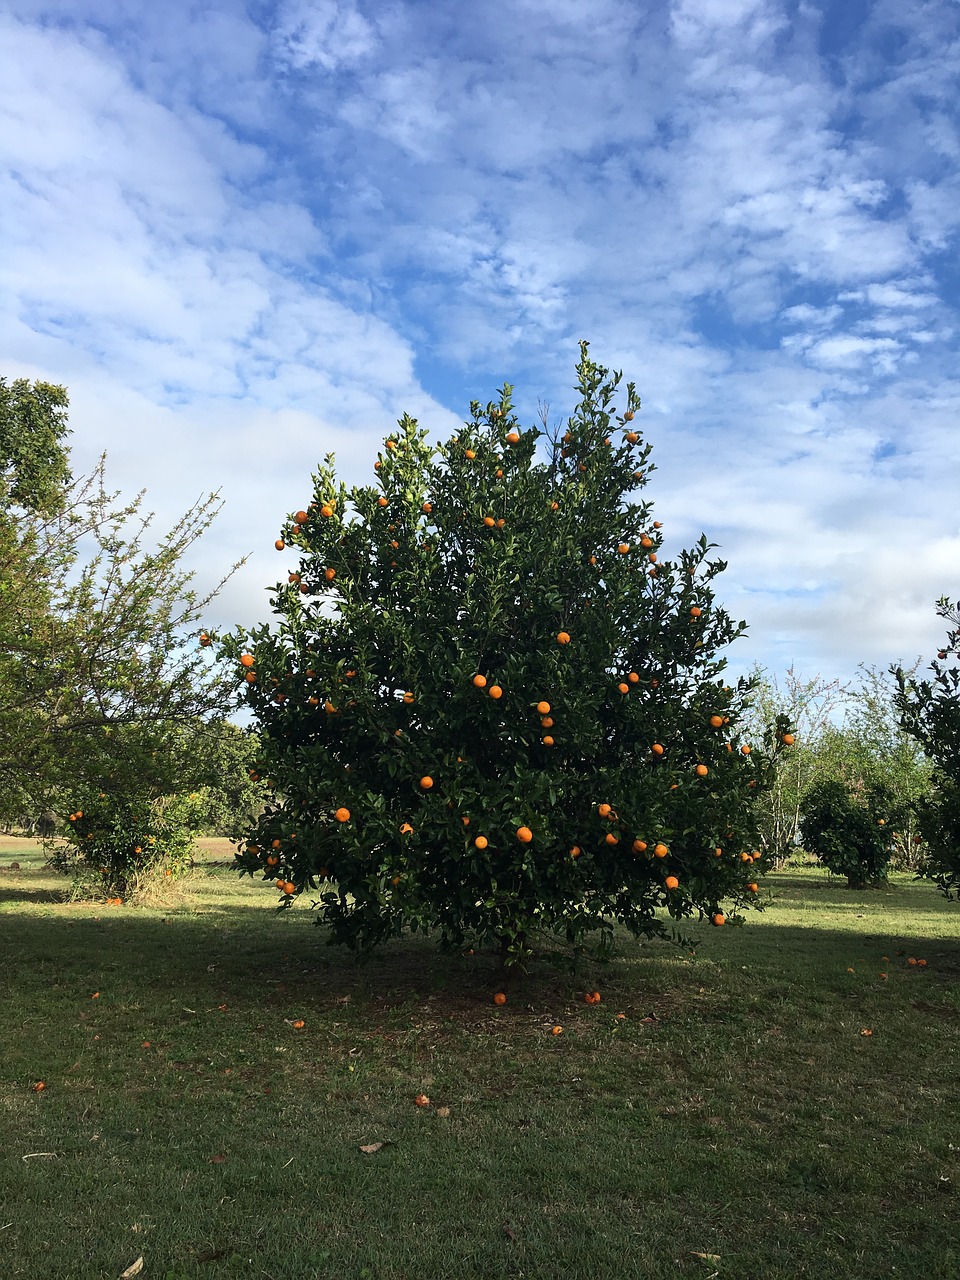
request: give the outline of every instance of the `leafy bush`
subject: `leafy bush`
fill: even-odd
[[[804,846],[835,874],[846,876],[850,888],[861,889],[885,879],[891,851],[890,834],[887,830],[887,813],[889,798],[885,790],[878,786],[851,785],[838,779],[828,779],[815,784],[804,797],[801,810],[801,829]]]
[[[272,601],[280,626],[227,637],[220,651],[234,663],[261,736],[260,771],[273,797],[238,855],[240,870],[276,881],[284,905],[309,892],[336,941],[363,951],[406,928],[436,928],[445,946],[493,941],[508,964],[527,954],[538,931],[578,944],[595,930],[606,947],[615,920],[639,936],[668,933],[662,916],[724,920],[721,905],[756,901],[754,797],[767,785],[770,757],[760,744],[742,743],[739,725],[749,682],[725,685],[720,651],[743,631],[715,601],[711,583],[726,565],[710,558],[707,539],[669,559],[649,502],[635,499],[651,472],[650,449],[632,423],[640,404],[635,389],[590,360],[584,343],[578,368],[579,404],[563,435],[519,428],[507,386],[496,403],[474,404],[462,431],[434,448],[414,420],[404,416],[375,463],[376,484],[345,490],[329,456],[314,478],[314,498],[285,525],[277,549],[298,548],[301,557]],[[770,731],[778,749],[786,721]]]

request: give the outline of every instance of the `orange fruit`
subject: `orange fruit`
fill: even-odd
[[[669,890],[676,890],[679,886],[679,882],[678,878],[672,875],[668,875],[665,879],[664,883],[666,888]]]
[[[605,836],[605,843],[609,845],[616,845],[619,841],[619,837],[615,834],[609,831]]]
[[[560,631],[557,635],[557,642],[561,645],[569,644],[571,638],[568,632]]]
[[[272,848],[277,849],[281,848],[281,841],[278,839],[274,839],[272,842]]]
[[[395,450],[396,446],[396,442],[391,439],[387,439],[385,443],[387,450],[391,451]]]
[[[755,894],[759,892],[759,887],[757,883],[748,883],[746,887],[750,892]]]
[[[627,678],[630,683],[635,684],[639,682],[640,678],[639,674],[635,672],[630,672]]]
[[[701,609],[697,606],[693,606],[690,610],[690,616],[695,618],[701,616]]]
[[[928,962],[924,959],[919,959],[917,962],[918,967],[926,967]]]
[[[507,998],[506,994],[502,992],[498,992],[494,994],[493,999],[494,1004],[501,1006],[506,1004]]]
[[[658,743],[654,743],[651,748],[652,753],[659,756],[664,753],[664,747]]]
[[[466,449],[465,454],[466,458],[471,460],[476,457],[475,451],[471,449]]]
[[[412,692],[408,691],[403,694],[403,703],[409,705],[415,701],[415,696]]]
[[[630,549],[629,544],[624,543],[620,543],[617,548],[618,552],[622,555],[626,555]]]
[[[349,821],[351,815],[350,810],[345,807],[339,807],[335,813],[335,817],[338,822],[343,823]]]
[[[388,499],[383,496],[378,497],[378,505],[382,508],[388,506]]]
[[[647,535],[645,534],[641,537],[640,542],[641,546],[645,548],[649,548],[653,546],[653,540]]]
[[[488,848],[488,841],[486,837],[482,836],[478,836],[474,841],[475,847],[481,850]]]
[[[749,745],[743,744],[740,749],[741,753],[746,756],[751,753],[751,749]]]
[[[532,841],[533,835],[532,831],[527,826],[522,826],[517,829],[516,836],[521,843],[528,843]]]
[[[284,894],[291,895],[295,892],[295,886],[293,882],[287,881],[282,886]]]
[[[711,922],[714,926],[719,927],[725,925],[725,916],[720,912],[716,912],[711,917]]]
[[[554,726],[554,720],[551,716],[541,717],[541,723],[542,727],[548,729]]]
[[[553,746],[555,743],[554,737],[548,735],[543,737],[542,741],[544,746]]]
[[[430,1104],[430,1100],[428,1096],[420,1092],[414,1099],[415,1103],[418,1107],[425,1107]]]
[[[489,696],[495,700],[501,699],[503,692],[501,687],[497,685],[492,685],[489,690]]]
[[[661,858],[667,856],[668,850],[667,846],[662,843],[657,843],[654,849],[654,856]]]
[[[515,431],[511,431],[506,437],[507,442],[513,444],[518,443],[520,439],[519,433]]]
[[[790,746],[794,744],[795,740],[795,735],[787,733],[782,736],[782,741],[785,745]]]
[[[491,528],[495,526],[496,522],[494,518],[490,516],[487,516],[483,518],[483,523],[486,527]]]
[[[603,803],[598,806],[597,812],[600,817],[607,817],[612,811],[612,806],[607,803]]]
[[[551,708],[550,703],[545,701],[539,701],[535,709],[542,715],[549,715]]]
[[[336,570],[331,567],[326,569],[324,575],[327,581],[332,581],[336,576]]]
[[[422,789],[427,790],[431,789],[434,784],[432,777],[426,775],[421,778],[419,784]]]
[[[557,1025],[552,1028],[552,1034],[555,1036],[562,1034],[563,1029],[562,1026]]]
[[[463,826],[469,826],[471,820],[469,816],[464,815],[461,819]]]
[[[240,665],[247,668],[253,667],[254,663],[254,656],[248,653],[243,653],[240,658]]]
[[[555,501],[551,503],[551,510],[555,511],[559,509],[559,504]]]
[[[574,858],[579,857],[582,851],[580,847],[576,845],[573,845],[570,851],[570,856]]]
[[[432,512],[433,508],[432,504],[429,502],[424,502],[422,505],[422,511],[427,514],[429,514]]]
[[[632,421],[635,415],[633,410],[627,409],[624,414],[624,421]]]
[[[504,518],[500,518],[496,520],[496,528],[503,528],[506,522]]]
[[[332,517],[333,513],[333,507],[328,504],[324,504],[321,508],[321,515],[326,518]]]
[[[711,727],[718,728],[723,726],[723,718],[715,713],[710,718],[709,722]]]
[[[487,683],[487,679],[483,674],[478,674],[473,677],[472,682],[475,687],[480,688],[484,688]]]
[[[704,764],[700,763],[695,768],[695,772],[698,777],[705,777],[708,773],[708,767]]]
[[[632,850],[636,853],[643,853],[647,848],[647,843],[640,839],[635,839],[632,844]]]
[[[298,510],[294,517],[296,523],[301,524],[305,524],[308,519],[308,513],[304,510]]]
[[[285,542],[281,539],[277,539],[274,544],[277,551],[281,551],[285,549]]]
[[[625,682],[620,682],[617,687],[619,692],[622,694],[627,694],[629,691],[629,685]]]

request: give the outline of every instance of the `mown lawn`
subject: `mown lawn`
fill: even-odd
[[[743,929],[704,930],[697,954],[625,940],[621,959],[574,973],[545,966],[495,1009],[492,957],[443,958],[420,938],[390,947],[363,968],[326,946],[307,909],[274,915],[274,893],[231,873],[228,846],[213,851],[182,900],[150,909],[67,903],[34,846],[0,839],[0,885],[0,1102],[4,1117],[0,1178],[0,1275],[69,1279],[117,1277],[142,1255],[144,1277],[369,1277],[375,1280],[476,1277],[589,1277],[949,1278],[960,1276],[957,1187],[960,1176],[960,907],[902,876],[883,892],[851,893],[817,869],[795,869],[767,877],[768,909]],[[587,1007],[582,994],[596,987],[603,1002]]]

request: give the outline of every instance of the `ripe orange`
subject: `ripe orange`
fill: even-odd
[[[506,435],[506,439],[508,443],[513,444],[518,443],[520,439],[519,433],[512,431]]]
[[[710,718],[709,722],[711,727],[718,728],[723,726],[723,718],[715,713]]]
[[[630,549],[629,544],[624,543],[620,543],[617,548],[618,552],[622,555],[626,555]]]
[[[740,747],[741,753],[746,756],[751,753],[751,749],[749,745],[745,744]]]
[[[555,1036],[561,1034],[563,1030],[562,1026],[557,1025],[552,1028],[552,1034]]]
[[[466,458],[471,460],[476,457],[476,452],[471,449],[466,449],[465,454]]]
[[[586,992],[584,995],[585,1002],[589,1004],[596,1004],[601,1002],[601,995],[597,990],[592,992]]]
[[[329,504],[324,504],[321,508],[321,515],[326,518],[332,517],[333,513],[333,507]]]
[[[308,519],[308,513],[304,510],[298,510],[294,517],[296,523],[301,524],[305,524]]]
[[[696,775],[700,777],[705,777],[708,773],[708,767],[704,764],[701,763],[696,766],[695,771]]]
[[[551,510],[555,511],[559,509],[559,504],[555,501],[551,503]]]
[[[557,642],[561,645],[566,645],[570,643],[570,634],[564,631],[560,631],[557,635]]]
[[[469,826],[471,820],[469,816],[464,815],[461,819],[463,826]],[[458,756],[458,761],[460,759]]]
[[[425,1107],[430,1104],[430,1100],[428,1096],[420,1092],[414,1099],[415,1103],[418,1107]]]
[[[622,694],[627,694],[629,691],[629,684],[625,682],[621,682],[617,685],[618,691]]]
[[[496,522],[494,518],[490,516],[483,517],[483,523],[486,527],[490,528],[495,527]]]
[[[582,851],[580,847],[576,845],[573,845],[570,851],[570,856],[574,858],[581,856]]]
[[[422,509],[424,513],[429,514],[432,512],[433,508],[432,504],[429,502],[424,502],[422,505]]]
[[[387,439],[385,443],[387,450],[391,451],[395,450],[396,446],[396,442],[391,439]]]
[[[597,812],[600,817],[607,817],[612,811],[612,806],[607,803],[603,803],[598,806]]]
[[[493,1001],[495,1005],[502,1006],[506,1004],[507,1000],[506,994],[502,992],[496,992],[493,997]]]
[[[549,715],[551,708],[551,703],[544,701],[539,701],[535,709],[542,715]]]
[[[632,850],[636,853],[643,853],[647,848],[647,843],[640,839],[634,839],[632,846]]]
[[[378,497],[378,505],[382,508],[388,506],[388,499],[383,496]]]
[[[281,845],[281,841],[278,839],[274,839],[272,842],[272,849],[280,849]]]
[[[426,775],[421,778],[419,784],[422,789],[427,790],[431,789],[434,784],[432,777]]]
[[[528,843],[532,841],[533,835],[532,831],[527,826],[522,826],[517,829],[516,836],[521,843]]]
[[[654,743],[651,748],[652,753],[658,756],[662,755],[664,752],[664,747],[658,743]]]
[[[625,421],[632,421],[635,415],[633,410],[627,409],[623,415]]]
[[[281,539],[277,539],[274,544],[277,551],[281,551],[285,549],[285,542]]]
[[[654,856],[661,858],[667,856],[668,850],[667,846],[662,843],[657,843],[654,849]]]
[[[711,922],[714,926],[719,927],[725,925],[725,916],[720,912],[715,912],[711,918]]]
[[[789,733],[785,733],[782,738],[784,745],[790,746],[794,744],[795,740],[795,736]]]
[[[295,891],[295,886],[293,882],[287,881],[282,885],[283,891],[287,896],[292,895]]]
[[[299,1019],[292,1022],[291,1025],[294,1029],[303,1029],[305,1026],[305,1022],[303,1019]]]
[[[644,534],[640,540],[641,546],[647,549],[653,546],[653,541],[648,535]]]
[[[503,692],[501,687],[497,685],[492,685],[489,690],[489,696],[495,700],[501,699]]]
[[[486,837],[482,836],[478,836],[474,841],[475,847],[481,850],[488,848],[488,841]]]
[[[676,890],[679,886],[679,882],[678,878],[672,875],[668,875],[665,879],[664,883],[666,888],[669,890]]]
[[[543,737],[542,741],[544,746],[553,746],[555,742],[554,738],[548,735]]]
[[[500,518],[496,520],[496,528],[503,528],[506,522],[504,518]]]
[[[609,845],[616,845],[619,841],[619,837],[612,832],[608,832],[605,836],[605,843]]]
[[[747,888],[750,892],[755,894],[759,892],[759,887],[757,883],[752,882],[747,884]]]
[[[640,678],[639,674],[635,672],[630,672],[627,678],[630,683],[635,684],[639,682]]]
[[[472,682],[475,687],[480,688],[484,688],[487,683],[487,679],[483,674],[478,674],[473,677]]]
[[[408,691],[403,694],[402,703],[409,705],[415,701],[415,696],[412,692]]]
[[[338,822],[344,823],[350,820],[351,814],[349,809],[345,807],[341,807],[336,810],[335,817]]]
[[[693,606],[690,610],[690,616],[696,618],[701,615],[701,609],[697,606]]]
[[[248,668],[253,667],[254,663],[254,656],[248,653],[243,653],[240,658],[240,663],[243,667]]]
[[[554,720],[551,716],[541,717],[541,723],[542,727],[548,729],[554,726]]]

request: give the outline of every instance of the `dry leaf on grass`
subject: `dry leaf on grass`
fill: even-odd
[[[704,1253],[695,1251],[691,1251],[692,1255],[709,1262],[718,1263],[721,1261],[721,1256],[709,1253]]]
[[[217,1164],[221,1164],[226,1162],[226,1156],[223,1154],[217,1154],[210,1158],[209,1163]]]
[[[121,1275],[119,1280],[129,1280],[142,1272],[144,1265],[144,1259],[141,1254]]]
[[[441,1118],[447,1118],[450,1114],[450,1108],[446,1106],[437,1107],[435,1114]]]
[[[359,1150],[366,1154],[375,1154],[386,1147],[394,1145],[391,1140],[385,1140],[359,1146]]]

